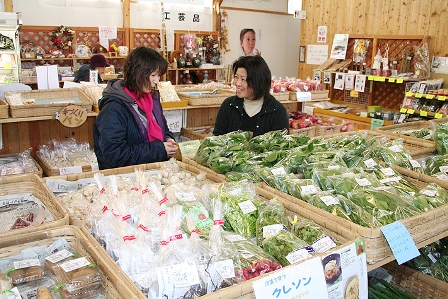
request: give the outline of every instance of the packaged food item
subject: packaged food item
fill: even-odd
[[[62,250],[57,252],[46,257],[44,263],[44,267],[45,269],[53,274],[55,274],[54,268],[60,264],[67,261],[74,259],[78,256],[77,255],[70,251],[65,249]]]
[[[100,280],[100,274],[97,265],[92,262],[89,257],[81,257],[75,259],[64,262],[54,267],[55,274],[57,279],[59,283],[65,284],[65,288],[70,292],[87,286]]]
[[[63,299],[84,299],[101,298],[100,294],[101,294],[100,282],[95,282],[85,287],[77,289],[71,289],[71,287],[66,284],[65,285],[63,284],[59,285],[54,288],[55,292],[56,293]]]
[[[52,296],[50,291],[48,287],[44,286],[39,286],[37,290],[36,299],[52,299]]]
[[[8,290],[12,288],[12,285],[11,278],[6,276],[0,271],[0,293],[1,293],[6,290]]]
[[[42,268],[38,259],[27,259],[13,262],[11,268],[4,274],[11,278],[13,284],[16,285],[21,284],[27,282],[38,280],[44,277],[45,274]]]

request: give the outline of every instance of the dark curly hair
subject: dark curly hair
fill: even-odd
[[[265,98],[269,94],[271,86],[271,72],[266,62],[262,57],[257,55],[258,56],[242,56],[236,60],[233,64],[232,69],[235,75],[238,68],[244,68],[247,73],[247,77],[246,81],[249,87],[253,90],[255,99]]]
[[[126,59],[123,69],[124,81],[124,86],[131,91],[138,93],[142,98],[144,89],[151,89],[149,77],[154,71],[158,71],[162,77],[167,71],[168,67],[168,63],[164,57],[160,55],[157,51],[151,48],[141,46],[132,50]]]

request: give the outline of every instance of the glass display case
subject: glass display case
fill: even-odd
[[[20,14],[11,12],[0,12],[0,85],[12,83],[17,83],[21,82],[21,70],[20,47],[18,33],[19,27],[21,24]]]

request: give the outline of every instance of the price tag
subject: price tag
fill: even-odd
[[[282,224],[274,224],[272,225],[264,226],[262,230],[263,234],[263,238],[267,238],[269,236],[274,236],[278,234],[281,230],[287,230],[287,228]]]
[[[370,181],[366,178],[355,178],[355,181],[359,184],[357,185],[364,186],[369,186],[371,185]]]
[[[297,249],[295,250],[286,255],[285,258],[292,264],[296,263],[300,261],[308,258],[312,256],[311,255],[310,251],[313,252],[315,251],[310,247],[306,246],[308,247]]]
[[[440,166],[439,168],[440,172],[448,172],[448,166]]]
[[[313,298],[328,299],[327,287],[320,257],[316,257],[305,262],[280,269],[271,274],[270,273],[262,276],[253,282],[252,285],[256,299],[290,298],[312,299]],[[300,281],[300,287],[297,286]]]
[[[81,173],[82,173],[82,166],[67,166],[69,167],[65,167],[59,168],[60,175],[76,174]]]
[[[98,171],[99,170],[99,166],[98,163],[91,163],[90,165],[92,169],[92,171]]]
[[[308,195],[317,193],[319,191],[314,185],[311,185],[307,186],[300,186],[300,187],[302,191],[301,190],[301,195]]]
[[[374,80],[374,76],[370,75],[368,76],[368,80]]]
[[[381,81],[381,77],[379,76],[374,76],[374,81],[378,81],[376,82]]]
[[[296,92],[296,98],[298,102],[304,102],[309,101],[313,98],[311,96],[311,92]]]
[[[40,267],[40,264],[39,259],[25,259],[27,260],[22,260],[13,262],[13,267],[16,269],[27,268],[29,267],[36,266]]]
[[[389,167],[385,168],[382,168],[381,171],[384,175],[388,176],[392,176],[396,174],[395,173],[393,169]]]
[[[234,269],[233,260],[229,259],[221,261],[219,261],[215,262],[215,268],[216,270],[222,278],[227,279],[235,277],[235,273]]]
[[[280,168],[271,169],[271,173],[274,175],[286,175],[286,172],[284,168],[282,167],[278,167]]]
[[[377,164],[371,157],[370,159],[363,161],[367,168],[372,168],[376,166]]]
[[[328,206],[335,205],[339,204],[339,200],[336,198],[330,195],[326,196],[320,196],[319,198]]]
[[[388,149],[395,153],[399,153],[403,151],[402,150],[398,145],[393,145],[387,148],[390,148]]]
[[[396,83],[403,83],[404,81],[404,79],[400,78],[399,77],[396,81]]]
[[[374,130],[376,128],[382,127],[384,124],[384,120],[380,119],[372,119],[371,121],[371,125],[370,130]]]
[[[200,283],[198,272],[196,267],[195,266],[191,266],[186,263],[181,263],[183,264],[179,264],[166,268],[169,268],[170,277],[174,283],[175,287],[178,288],[186,287]]]
[[[73,253],[72,253],[65,249],[50,255],[45,258],[47,260],[51,262],[52,263],[56,263],[61,261],[69,257],[73,256]]]
[[[377,81],[381,82],[385,82],[386,81],[386,77],[382,76],[378,78],[380,79]]]
[[[410,114],[414,114],[415,110],[411,109],[408,109],[407,113]]]
[[[420,116],[427,116],[428,114],[428,112],[426,111],[420,111]]]
[[[445,101],[446,100],[446,96],[438,96],[437,99],[441,101]]]
[[[407,97],[412,97],[413,95],[413,93],[411,92],[406,92],[405,95]]]
[[[384,184],[392,182],[396,182],[402,179],[400,178],[402,177],[396,176],[394,177],[393,177],[382,179],[380,181],[381,184]]]
[[[400,113],[406,113],[407,111],[407,109],[405,108],[401,108],[400,111]]]
[[[431,94],[427,94],[426,97],[428,99],[434,99],[435,97],[435,95]]]
[[[434,190],[430,190],[424,189],[420,191],[420,194],[426,195],[430,197],[435,197],[437,194],[438,193]]]
[[[417,168],[422,166],[420,164],[417,160],[411,159],[409,160],[412,166]]]
[[[434,118],[439,119],[443,117],[443,114],[437,113],[435,113]]]
[[[320,238],[314,242],[313,241],[312,247],[315,251],[319,253],[327,251],[329,249],[336,247],[336,245],[332,239],[328,236],[323,236],[325,237]]]
[[[91,264],[85,257],[80,257],[82,258],[79,258],[62,263],[60,266],[65,272],[70,272],[77,269],[87,266]]]
[[[437,174],[439,175],[434,175],[439,179],[444,181],[448,181],[448,176],[445,174]]]
[[[243,213],[246,214],[250,213],[256,210],[256,208],[252,201],[250,200],[249,200],[242,202],[238,203],[239,206]]]
[[[197,200],[193,192],[175,192],[176,198],[183,202],[189,202]]]
[[[422,98],[423,96],[424,95],[420,93],[416,93],[415,96],[417,98]]]
[[[409,232],[406,228],[401,221],[397,221],[390,224],[380,227],[397,261],[400,265],[407,261],[416,257],[420,255],[420,254]]]
[[[394,83],[395,82],[395,78],[389,78],[388,81],[390,83]]]
[[[12,69],[12,65],[9,63],[5,63],[3,66],[5,70],[11,70]]]

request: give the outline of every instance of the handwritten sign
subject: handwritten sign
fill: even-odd
[[[182,110],[169,110],[163,112],[167,122],[167,124],[171,132],[180,132],[182,127],[183,122],[182,121],[183,117],[182,116]]]
[[[83,107],[76,105],[69,105],[61,110],[59,113],[59,120],[64,126],[69,127],[77,127],[83,124],[87,119],[87,112]]]
[[[99,35],[100,39],[116,39],[117,37],[117,27],[115,26],[100,26],[99,29]]]
[[[286,299],[298,298],[307,299],[316,298],[327,299],[328,297],[327,289],[321,262],[320,258],[316,257],[302,263],[281,269],[270,275],[264,275],[263,278],[256,280],[252,284],[256,299],[273,299],[277,298]]]
[[[321,65],[322,64],[327,60],[328,60],[328,45],[308,45],[307,48],[306,63],[309,64]]]
[[[63,167],[59,168],[59,172],[61,176],[62,175],[75,174],[82,173],[82,167],[80,166],[66,166],[68,167]]]
[[[398,263],[401,264],[416,257],[420,255],[420,254],[409,232],[400,220],[395,222],[381,227],[381,231],[382,231]]]

